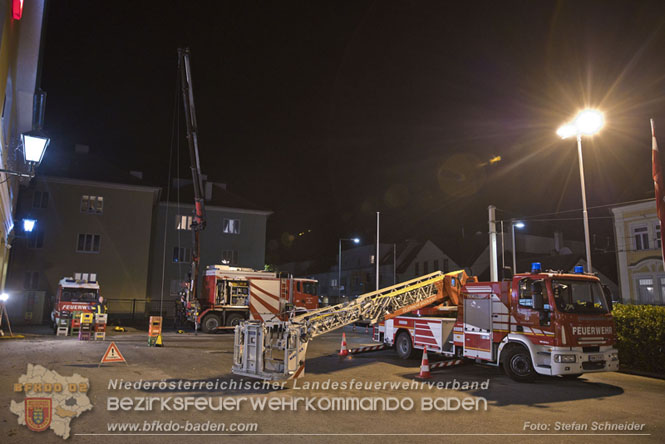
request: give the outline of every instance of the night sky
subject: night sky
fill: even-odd
[[[487,205],[499,207],[499,217],[581,218],[581,198],[575,141],[558,139],[554,131],[585,105],[603,109],[607,123],[600,135],[583,140],[589,207],[594,207],[652,197],[650,116],[665,147],[665,1],[451,1],[181,2],[100,2],[53,0],[49,2],[41,83],[48,94],[45,127],[53,139],[41,168],[44,173],[57,173],[52,166],[77,143],[90,145],[91,153],[122,169],[142,170],[155,185],[167,182],[175,105],[183,113],[177,83],[177,46],[190,46],[203,172],[215,181],[227,183],[229,190],[275,212],[268,221],[268,262],[335,256],[338,237],[360,236],[373,243],[376,210],[382,212],[382,238],[389,243],[407,238],[435,240],[445,251],[458,249],[464,238],[487,231]],[[533,221],[527,228],[534,233],[563,227],[567,236],[582,239],[582,220],[551,223]],[[591,230],[602,236],[613,234],[607,208],[592,209]],[[189,176],[183,124],[180,128],[180,175]]]

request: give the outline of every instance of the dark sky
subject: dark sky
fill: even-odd
[[[589,207],[652,197],[649,117],[653,117],[665,143],[665,1],[453,1],[179,2],[101,2],[56,0],[49,3],[42,82],[48,96],[45,126],[53,140],[43,164],[44,171],[76,143],[89,144],[93,153],[122,168],[143,170],[152,181],[166,182],[176,94],[177,46],[190,46],[203,171],[213,180],[227,183],[230,190],[274,211],[268,226],[270,262],[335,255],[338,238],[357,234],[372,243],[376,211],[382,211],[382,238],[389,242],[406,238],[433,239],[444,248],[478,231],[487,232],[487,205],[500,207],[499,217],[520,217],[559,212],[561,217],[581,217],[581,212],[560,213],[581,208],[575,141],[557,139],[555,129],[586,105],[604,110],[607,124],[600,135],[583,140]],[[593,232],[612,234],[607,209],[591,210]],[[581,219],[555,224],[581,240]],[[188,175],[186,143],[180,140],[181,175]],[[548,231],[552,226],[533,221],[531,231]],[[308,233],[290,242],[287,234]],[[501,161],[488,164],[497,155]]]

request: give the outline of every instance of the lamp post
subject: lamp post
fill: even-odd
[[[340,238],[339,240],[338,263],[338,279],[337,283],[338,293],[338,299],[342,298],[341,297],[341,272],[342,258],[341,260],[342,248],[341,250],[342,241],[351,241],[355,243],[355,244],[359,244],[360,240],[360,239],[356,237],[357,238]]]
[[[581,189],[583,208],[583,214],[585,237],[586,256],[588,272],[593,272],[591,257],[590,239],[585,187],[584,172],[582,150],[582,135],[590,136],[598,133],[604,124],[604,117],[602,113],[596,110],[588,109],[580,112],[572,122],[563,124],[557,131],[557,135],[564,139],[572,136],[576,136],[577,142],[579,165]]]
[[[524,223],[520,221],[511,220],[512,238],[512,249],[513,269],[513,273],[517,274],[516,261],[516,247],[515,232],[515,228],[521,229],[525,227]]]

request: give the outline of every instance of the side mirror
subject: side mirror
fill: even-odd
[[[543,302],[543,298],[542,293],[536,292],[534,292],[532,296],[533,300],[533,306],[532,308],[536,310],[542,310],[544,309]]]
[[[611,291],[608,286],[604,285],[602,285],[603,292],[607,303],[608,309],[611,312],[613,309],[612,295]]]
[[[513,276],[514,276],[511,267],[507,266],[504,266],[502,270],[502,280],[508,281],[512,280]]]

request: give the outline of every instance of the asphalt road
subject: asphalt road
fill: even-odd
[[[305,377],[281,389],[245,388],[223,389],[214,385],[252,381],[231,374],[233,336],[229,334],[203,335],[165,333],[163,348],[147,347],[147,333],[135,332],[111,333],[105,342],[81,342],[75,339],[33,334],[19,340],[0,340],[0,442],[63,442],[52,431],[32,432],[17,424],[17,418],[9,409],[10,400],[21,401],[25,395],[13,392],[13,386],[29,364],[39,364],[66,377],[76,372],[90,381],[89,397],[94,407],[72,421],[70,443],[142,442],[270,442],[306,443],[315,442],[422,442],[426,440],[453,442],[665,442],[665,381],[622,373],[588,374],[576,381],[566,381],[555,378],[539,378],[535,383],[519,384],[506,377],[499,369],[471,364],[434,371],[430,382],[436,386],[411,385],[419,371],[419,361],[401,361],[389,350],[357,355],[341,360],[336,356],[342,332],[334,332],[316,339],[310,344]],[[186,411],[159,411],[160,400],[152,411],[109,411],[113,398],[163,398],[187,396],[241,401],[238,410],[198,411],[193,407]],[[161,436],[167,423],[186,426],[188,420],[191,427],[207,422],[258,428],[239,436],[183,435],[184,431]],[[398,408],[386,411],[369,403],[348,411],[332,410],[331,398],[391,398]],[[114,423],[151,424],[159,420],[162,430],[123,435],[108,430]],[[250,402],[267,398],[303,398],[295,412],[281,402],[275,411],[253,407]],[[97,366],[110,340],[114,340],[129,363]],[[155,389],[110,389],[114,380],[155,382]],[[350,327],[345,329],[350,347],[372,343],[362,328],[353,333]],[[642,430],[624,431],[594,430],[594,425],[640,423]],[[200,382],[201,389],[158,388],[161,381],[168,383]],[[487,383],[488,388],[452,389],[455,380],[459,383]],[[325,382],[354,385],[350,388],[305,386]],[[467,410],[451,408],[468,398]],[[450,410],[427,410],[437,399],[437,407]],[[306,410],[308,398],[316,410]],[[449,389],[436,388],[447,384]]]

